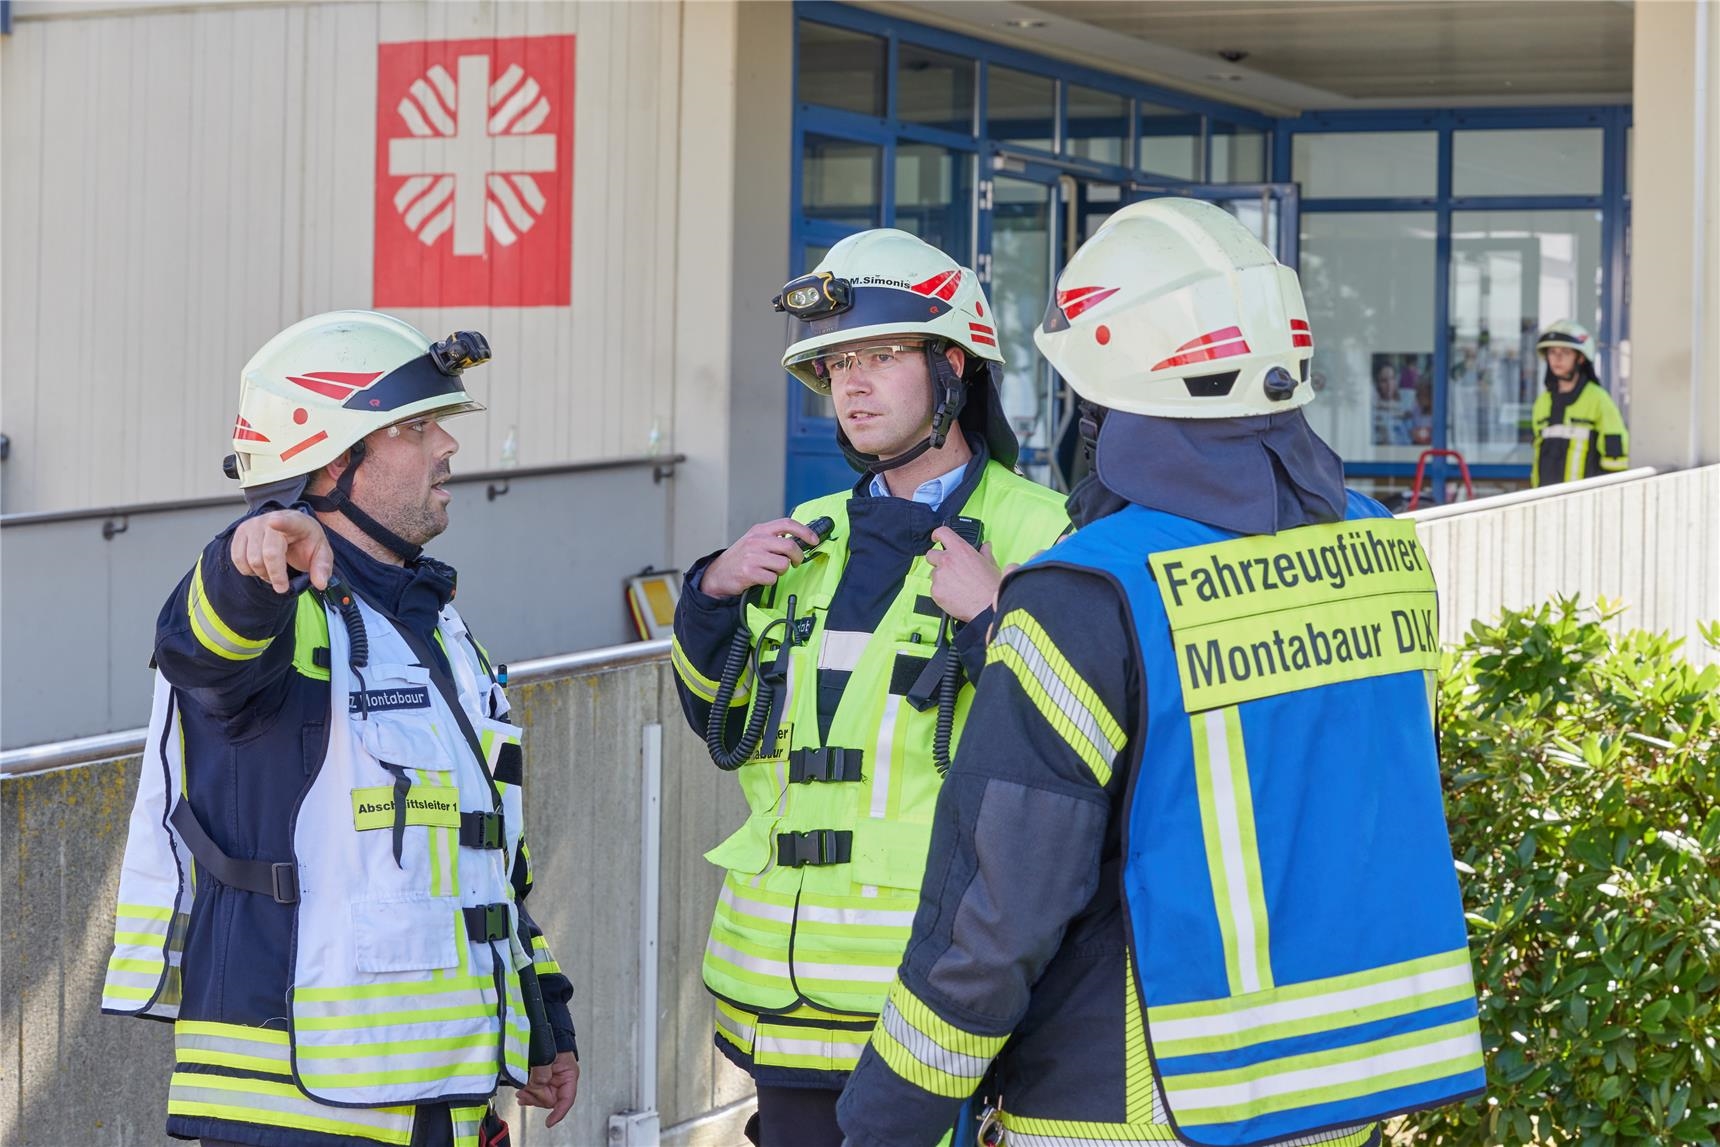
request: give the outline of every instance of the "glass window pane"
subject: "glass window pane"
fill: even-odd
[[[972,232],[974,171],[976,158],[972,153],[956,152],[935,145],[900,143],[896,147],[895,178],[896,226],[936,246],[964,265],[973,264]]]
[[[1214,120],[1211,125],[1211,172],[1209,183],[1259,183],[1267,180],[1266,135],[1262,130]]]
[[[1437,132],[1357,132],[1353,133],[1298,133],[1292,136],[1292,179],[1300,184],[1303,198],[1430,197],[1437,195]]]
[[[798,101],[874,116],[883,117],[885,109],[885,41],[881,38],[802,20],[798,26],[798,70],[796,92]]]
[[[1201,116],[1152,104],[1142,103],[1140,107],[1140,154],[1137,166],[1145,172],[1180,180],[1195,181],[1202,179],[1201,154]]]
[[[1317,399],[1304,409],[1315,430],[1347,461],[1412,461],[1432,438],[1432,361],[1435,333],[1435,215],[1429,212],[1303,214],[1301,218],[1301,275],[1315,346],[1310,379]]]
[[[1050,258],[1053,236],[1052,187],[999,173],[994,182],[992,236],[993,274],[988,293],[997,319],[1000,347],[1004,360],[1001,384],[1002,406],[1022,445],[1020,462],[1023,472],[1038,482],[1050,479],[1051,448],[1056,427],[1050,369],[1032,342],[1032,333],[1043,317],[1055,270]]]
[[[802,163],[802,215],[808,219],[838,223],[861,228],[879,225],[881,147],[872,144],[807,135],[804,140]]]
[[[897,118],[906,122],[972,135],[974,131],[975,81],[976,66],[973,61],[904,42],[898,45],[897,100]]]
[[[1458,196],[1493,195],[1600,195],[1602,190],[1603,158],[1603,133],[1601,128],[1554,130],[1474,130],[1453,132],[1453,195]]]
[[[1625,194],[1628,198],[1632,193],[1634,182],[1634,124],[1626,128],[1626,153]]]
[[[1453,213],[1450,288],[1451,335],[1447,426],[1449,443],[1472,463],[1530,463],[1530,409],[1543,384],[1543,366],[1533,347],[1541,328],[1568,317],[1598,331],[1600,314],[1600,215],[1596,211],[1466,212]],[[1596,364],[1604,379],[1607,362]]]
[[[1130,108],[1128,97],[1070,84],[1067,91],[1065,154],[1113,166],[1121,166],[1127,163]]]
[[[1055,102],[1054,80],[998,66],[987,66],[987,114],[988,134],[997,142],[1048,151],[1053,149]]]

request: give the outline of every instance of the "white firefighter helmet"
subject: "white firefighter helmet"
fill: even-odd
[[[844,238],[832,247],[812,273],[787,283],[773,303],[805,323],[804,335],[786,349],[782,365],[809,388],[823,395],[830,392],[829,378],[823,376],[817,360],[828,348],[876,336],[887,342],[892,335],[928,338],[960,346],[971,356],[1000,363],[995,321],[976,274],[937,248],[902,230],[872,229]]]
[[[300,320],[268,340],[242,369],[239,412],[233,433],[234,455],[227,470],[247,490],[313,474],[374,431],[420,416],[446,417],[484,408],[463,389],[461,370],[488,360],[490,351],[482,335],[463,331],[435,344],[410,324],[383,313],[343,309]]]
[[[1542,332],[1536,344],[1537,353],[1544,356],[1551,347],[1569,347],[1593,363],[1595,359],[1595,341],[1590,331],[1579,323],[1568,319],[1555,322]]]
[[[1132,204],[1115,213],[1076,253],[1059,277],[1035,343],[1080,397],[1110,409],[1169,418],[1214,419],[1287,412],[1313,400],[1307,381],[1313,342],[1298,278],[1229,214],[1209,202],[1183,198],[1160,198]]]

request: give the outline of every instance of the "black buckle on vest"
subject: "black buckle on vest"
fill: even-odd
[[[490,942],[507,938],[509,934],[509,915],[505,901],[462,908],[468,937],[475,942]]]
[[[292,904],[298,902],[299,894],[296,872],[296,865],[290,862],[274,862],[270,867],[272,894],[275,901],[281,904]]]
[[[863,750],[839,747],[795,749],[788,754],[790,783],[829,782],[849,782],[862,780]]]
[[[460,846],[476,849],[498,850],[504,848],[504,815],[500,812],[487,813],[481,812],[462,812],[460,816],[459,841]]]
[[[850,862],[852,852],[853,831],[824,829],[801,832],[781,833],[777,835],[777,862],[782,867],[820,866]]]

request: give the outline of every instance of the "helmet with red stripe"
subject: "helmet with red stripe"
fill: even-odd
[[[260,348],[242,370],[240,404],[227,471],[247,490],[303,479],[336,459],[371,432],[415,418],[447,416],[484,409],[464,388],[460,372],[491,357],[486,340],[475,332],[460,332],[436,344],[400,318],[368,311],[343,310],[308,317],[278,333]]]
[[[937,248],[902,230],[873,229],[841,239],[811,273],[785,285],[775,304],[800,320],[800,337],[785,350],[782,364],[802,383],[820,394],[829,394],[830,384],[817,365],[823,351],[873,337],[915,336],[960,346],[971,356],[1002,364],[993,316],[976,274]]]
[[[857,452],[838,427],[838,444],[856,470],[877,472],[903,465],[927,450],[942,447],[947,433],[959,423],[984,436],[994,459],[1007,466],[1014,465],[1020,448],[997,395],[997,367],[1003,363],[993,315],[975,273],[919,238],[898,229],[874,229],[846,237],[833,246],[813,272],[786,283],[772,304],[793,316],[799,337],[787,348],[781,363],[803,384],[819,394],[830,395],[831,384],[822,362],[833,348],[922,342],[934,389],[934,411],[930,434],[916,447],[889,460]],[[945,351],[953,345],[966,353],[959,378],[946,360]]]
[[[1161,417],[1206,419],[1277,413],[1300,407],[1314,398],[1308,379],[1313,340],[1298,279],[1230,214],[1208,202],[1184,198],[1161,198],[1133,204],[1112,215],[1065,267],[1034,342],[1082,399],[1106,408]]]

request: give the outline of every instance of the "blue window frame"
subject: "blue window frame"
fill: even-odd
[[[1431,214],[1435,228],[1432,332],[1450,332],[1454,216],[1465,211],[1515,212],[1596,211],[1600,216],[1599,341],[1607,356],[1600,373],[1609,386],[1618,378],[1618,342],[1628,334],[1625,254],[1629,201],[1625,180],[1629,107],[1370,111],[1314,113],[1283,119],[1149,85],[1018,49],[821,0],[796,0],[796,75],[801,63],[801,28],[827,31],[824,40],[859,45],[844,66],[883,67],[883,76],[861,75],[855,81],[882,87],[882,116],[850,109],[879,105],[841,92],[820,103],[817,91],[795,91],[790,264],[783,278],[805,272],[833,243],[868,226],[899,226],[919,233],[976,269],[989,290],[992,279],[990,188],[999,166],[1079,180],[1084,204],[1088,185],[1184,187],[1207,181],[1289,183],[1295,135],[1305,132],[1436,132],[1438,181],[1427,196],[1371,199],[1301,198],[1300,216],[1404,212]],[[1548,130],[1597,127],[1602,133],[1603,177],[1599,194],[1461,197],[1453,195],[1453,135],[1472,130]],[[788,387],[788,504],[850,484],[854,477],[837,450],[829,403],[784,377]],[[1450,337],[1433,338],[1431,446],[1444,449],[1448,441]],[[1415,463],[1346,459],[1346,472],[1361,479],[1408,480]],[[1049,115],[1041,115],[1033,82],[1013,82],[995,120],[989,81],[995,68],[1010,79],[1035,78],[1049,84]],[[1477,479],[1523,481],[1528,464],[1472,464]],[[903,54],[916,71],[907,108],[901,107]],[[856,203],[855,189],[863,178],[871,180],[875,203]],[[1253,159],[1255,132],[1264,137],[1265,159]],[[1444,470],[1433,466],[1434,490],[1444,489]],[[1127,108],[1126,122],[1118,132],[1116,109]],[[1177,170],[1150,170],[1159,157]],[[1070,95],[1076,100],[1076,123],[1070,123]]]
[[[1629,336],[1625,280],[1629,200],[1625,189],[1627,136],[1632,121],[1629,106],[1603,107],[1314,112],[1277,121],[1272,171],[1278,181],[1292,180],[1294,138],[1300,133],[1381,132],[1433,132],[1437,138],[1437,181],[1433,196],[1373,199],[1302,197],[1299,206],[1303,216],[1353,213],[1431,212],[1435,222],[1435,281],[1433,291],[1433,410],[1430,447],[1443,450],[1450,445],[1452,283],[1454,218],[1465,212],[1599,212],[1599,329],[1595,332],[1603,357],[1598,366],[1604,384],[1616,388],[1620,381],[1619,341]],[[1602,133],[1600,194],[1458,196],[1453,193],[1454,133],[1486,131],[1552,131],[1563,129],[1597,129]],[[1346,473],[1357,477],[1404,480],[1413,474],[1414,462],[1346,461]],[[1470,464],[1474,478],[1510,482],[1526,482],[1531,467],[1526,463]],[[1429,466],[1433,491],[1442,491],[1451,472],[1441,458]],[[1564,315],[1539,315],[1540,326]]]

